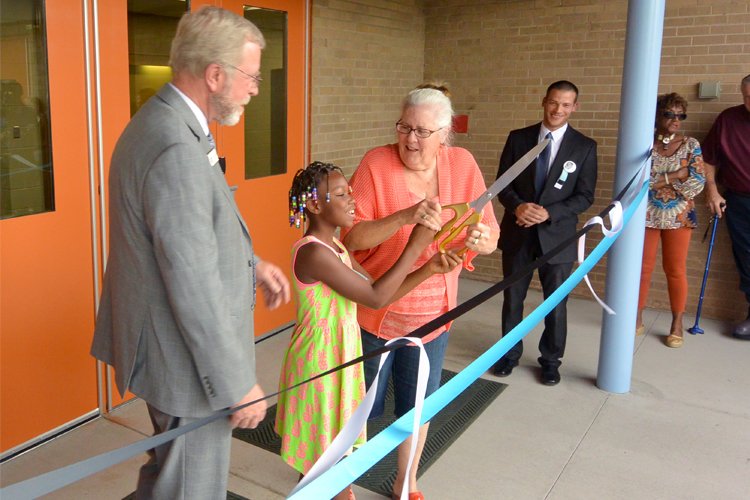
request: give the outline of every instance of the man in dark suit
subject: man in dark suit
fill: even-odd
[[[273,308],[290,299],[289,283],[282,270],[254,254],[250,235],[223,176],[209,126],[213,121],[223,125],[236,125],[250,97],[257,95],[263,35],[251,22],[227,10],[205,6],[181,18],[169,57],[174,79],[139,109],[120,137],[113,153],[110,172],[110,251],[91,354],[115,368],[117,387],[122,395],[128,389],[145,401],[156,435],[224,410],[264,397],[255,374],[253,323],[256,283],[263,291],[267,306]],[[228,419],[220,419],[150,450],[151,460],[141,468],[136,499],[195,500],[226,498],[232,427],[255,427],[265,415],[265,401],[237,411]]]
[[[499,247],[502,251],[503,276],[510,276],[576,233],[577,217],[593,203],[597,173],[597,143],[573,129],[568,123],[570,117],[578,108],[578,88],[569,81],[559,81],[550,85],[542,102],[544,113],[543,122],[510,133],[501,156],[498,177],[534,146],[548,137],[551,141],[535,162],[515,179],[498,197],[505,209],[501,225]],[[560,380],[559,368],[565,348],[567,332],[566,298],[545,317],[545,328],[539,343],[542,383],[555,386]],[[538,269],[545,300],[570,276],[576,256],[576,246],[571,245]],[[528,275],[505,291],[502,315],[502,332],[504,336],[523,320],[523,305],[532,276]],[[518,365],[524,345],[520,340],[493,368],[494,374],[502,377],[510,375],[514,367]]]

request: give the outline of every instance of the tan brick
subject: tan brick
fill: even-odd
[[[392,122],[404,93],[424,79],[437,76],[449,79],[453,85],[455,109],[470,113],[470,134],[455,141],[473,152],[488,182],[493,178],[499,156],[509,130],[537,122],[541,116],[540,101],[546,87],[553,79],[570,78],[581,87],[581,108],[570,123],[599,142],[600,178],[596,203],[578,219],[582,221],[599,212],[610,199],[616,148],[627,1],[566,0],[551,6],[552,0],[485,2],[474,0],[446,0],[393,2],[372,0],[313,2],[313,26],[312,151],[345,163],[347,172],[351,172],[369,147],[394,141]],[[750,53],[750,0],[668,0],[659,92],[676,91],[688,97],[690,118],[684,126],[685,132],[702,139],[719,111],[740,101],[737,81],[747,73],[747,58]],[[724,300],[704,303],[704,315],[729,319],[744,314],[728,240],[715,247],[716,273],[711,284]],[[697,302],[692,290],[700,284],[706,249],[695,233],[689,253],[688,273],[691,290],[688,308]],[[724,86],[721,98],[709,101],[696,99],[697,81],[718,78]],[[477,260],[476,278],[493,280],[499,276],[499,253]],[[655,272],[649,307],[667,307],[663,273]],[[606,269],[602,262],[589,274],[598,292],[604,287]],[[590,298],[588,290],[580,285],[573,293]],[[591,249],[602,237],[591,235],[586,248]],[[704,225],[709,217],[701,206],[698,217]]]

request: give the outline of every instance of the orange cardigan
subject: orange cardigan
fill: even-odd
[[[403,174],[403,164],[399,156],[397,143],[370,150],[364,157],[350,182],[356,202],[355,224],[363,220],[376,220],[387,216],[412,205]],[[471,153],[462,148],[440,146],[437,157],[439,200],[441,206],[472,201],[481,195],[486,189],[483,176]],[[408,225],[400,228],[391,238],[374,248],[353,253],[354,258],[376,279],[383,275],[396,261],[403,251],[414,226]],[[358,310],[358,321],[364,329],[378,335],[380,330],[380,325],[390,306],[376,310],[359,305]],[[461,266],[444,276],[449,308],[456,308],[458,282]],[[491,205],[485,205],[481,222],[492,228],[500,230]],[[425,263],[436,251],[436,245],[432,245],[422,255],[415,265],[415,269]],[[466,236],[464,230],[449,246],[463,248]],[[478,254],[469,250],[463,266],[471,272],[474,268],[470,261]],[[443,224],[453,217],[453,211],[445,210],[441,215]],[[348,229],[341,228],[341,240],[345,241]],[[410,300],[413,294],[408,294],[399,301]],[[431,340],[432,334],[424,339]]]

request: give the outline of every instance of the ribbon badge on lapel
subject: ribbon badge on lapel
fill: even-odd
[[[564,183],[567,179],[569,173],[575,172],[577,165],[572,161],[566,161],[563,166],[563,170],[560,176],[556,182],[554,186],[556,189],[560,189],[563,187]]]

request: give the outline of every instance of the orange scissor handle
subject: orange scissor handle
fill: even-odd
[[[453,218],[444,224],[439,232],[434,237],[435,242],[448,231],[448,236],[439,244],[439,251],[445,254],[445,245],[455,239],[466,226],[480,222],[481,218],[481,213],[473,213],[457,227],[452,227],[456,222],[471,209],[468,203],[449,205],[441,207],[444,209],[451,209],[455,214]],[[456,254],[461,256],[469,249],[465,247]]]

